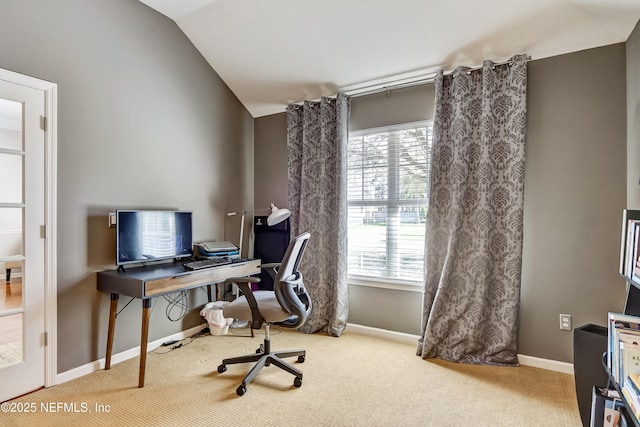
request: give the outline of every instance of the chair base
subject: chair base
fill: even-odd
[[[236,391],[237,395],[241,396],[246,392],[247,386],[257,375],[263,367],[268,366],[272,364],[294,375],[295,375],[294,386],[299,388],[302,384],[303,372],[282,359],[290,357],[298,357],[298,363],[303,363],[306,355],[306,350],[295,350],[271,352],[270,347],[270,340],[267,336],[259,349],[253,354],[225,359],[222,362],[218,367],[218,372],[223,374],[227,369],[226,365],[256,362],[249,372],[244,378],[241,384]]]

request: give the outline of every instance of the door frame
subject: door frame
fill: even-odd
[[[45,347],[45,373],[44,384],[46,388],[56,384],[57,370],[57,84],[4,69],[0,68],[0,80],[19,85],[43,91],[45,96],[45,173],[45,237],[44,306],[46,342]]]

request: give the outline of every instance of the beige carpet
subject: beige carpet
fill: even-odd
[[[415,355],[416,346],[372,338],[347,331],[340,338],[272,330],[272,342],[275,349],[307,349],[306,362],[298,366],[305,372],[302,388],[293,388],[293,376],[273,366],[265,368],[249,386],[246,394],[240,398],[234,393],[250,365],[230,365],[226,373],[218,374],[216,369],[221,359],[254,352],[262,340],[262,334],[252,338],[233,336],[203,336],[176,350],[163,354],[150,352],[147,359],[146,382],[144,389],[137,389],[138,357],[118,364],[108,371],[100,371],[67,383],[32,393],[10,402],[35,409],[35,413],[0,413],[0,426],[85,426],[437,426],[581,426],[572,376],[530,367],[510,368],[474,366],[437,361],[425,361]],[[61,412],[48,413],[43,409],[53,405]]]

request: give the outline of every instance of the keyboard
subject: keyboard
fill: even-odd
[[[188,262],[183,264],[185,270],[191,270],[189,271],[197,270],[219,266],[229,264],[233,261],[229,258],[223,257],[221,258],[212,258],[195,261]]]

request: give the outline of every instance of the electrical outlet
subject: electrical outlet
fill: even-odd
[[[568,314],[560,314],[560,329],[563,330],[572,330],[571,319],[572,316]]]

